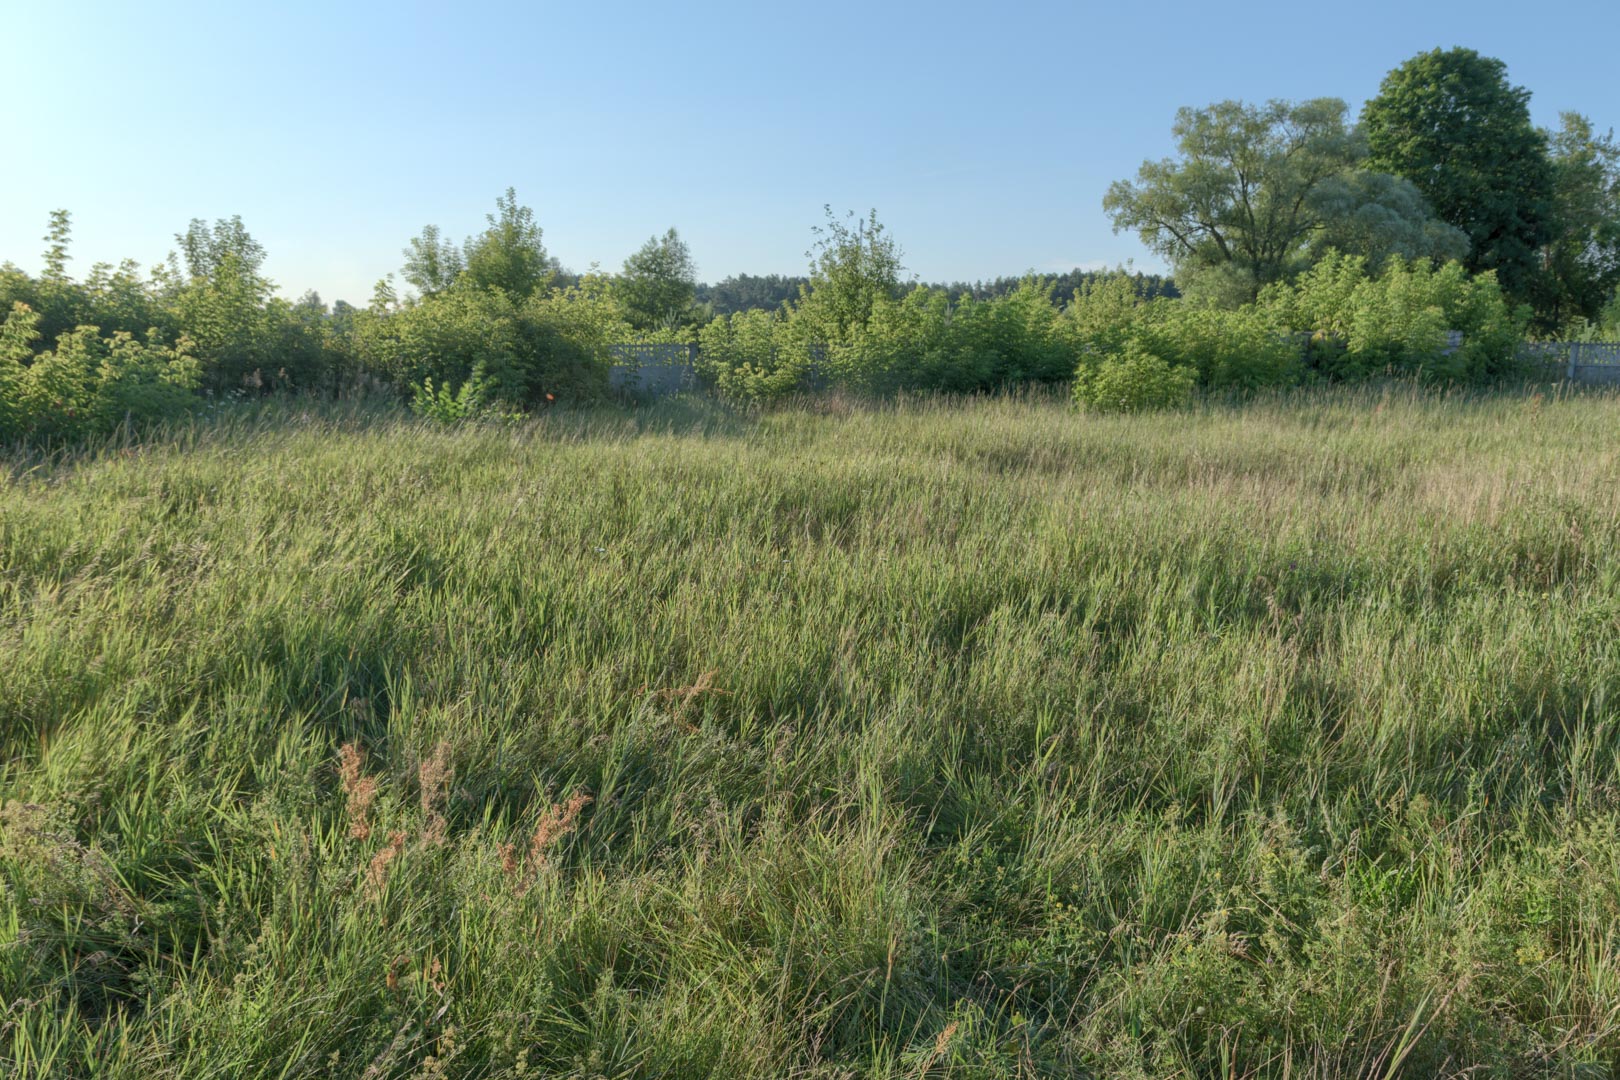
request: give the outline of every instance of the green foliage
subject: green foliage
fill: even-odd
[[[1345,102],[1324,98],[1299,103],[1272,101],[1260,107],[1230,100],[1202,109],[1179,109],[1173,129],[1181,159],[1144,162],[1135,180],[1112,184],[1103,203],[1117,231],[1130,230],[1176,266],[1178,283],[1230,307],[1254,299],[1261,288],[1299,273],[1328,243],[1381,261],[1388,254],[1443,257],[1460,253],[1464,238],[1438,222],[1418,191],[1405,181],[1362,171],[1367,149],[1359,133],[1347,126]]]
[[[1133,280],[1121,274],[1100,280],[1077,293],[1064,315],[1069,334],[1080,347],[1076,394],[1082,398],[1091,393],[1087,380],[1103,360],[1132,360],[1110,378],[1121,383],[1139,373],[1146,379],[1157,374],[1155,359],[1175,370],[1174,384],[1190,372],[1198,384],[1208,389],[1245,391],[1295,384],[1302,376],[1300,349],[1272,313],[1251,305],[1232,310],[1201,300],[1142,299]]]
[[[466,274],[475,286],[485,289],[498,289],[506,293],[516,302],[549,289],[557,270],[556,263],[547,253],[542,242],[543,233],[536,221],[532,209],[517,203],[514,189],[509,187],[503,196],[497,197],[495,213],[486,215],[488,226],[484,232],[466,241],[464,259]],[[437,280],[442,280],[447,271],[443,266]]]
[[[503,393],[521,396],[527,380],[520,365],[521,343],[516,304],[506,293],[459,285],[424,298],[392,312],[367,311],[357,317],[356,329],[363,365],[401,387],[414,386],[428,380],[440,385],[466,383],[475,370],[485,373],[489,382]]]
[[[1073,371],[1073,351],[1059,333],[1059,315],[1044,290],[1031,279],[1014,292],[982,302],[969,297],[953,304],[942,290],[918,287],[901,300],[878,300],[867,322],[853,331],[847,342],[829,349],[826,370],[839,383],[877,393],[905,390],[979,392],[1024,383],[1062,381]]]
[[[468,276],[449,288],[393,311],[367,312],[358,317],[356,332],[364,364],[400,386],[415,386],[431,379],[436,385],[465,384],[479,371],[494,395],[517,402],[533,403],[553,398],[576,401],[593,399],[606,393],[610,361],[605,346],[629,338],[607,283],[593,278],[578,287],[516,299],[504,290],[481,288]]]
[[[83,326],[60,336],[53,349],[33,356],[31,347],[38,336],[39,317],[24,305],[16,304],[0,329],[0,443],[65,444],[108,434],[124,423],[141,426],[182,416],[195,407],[199,368],[186,340],[168,348],[155,334],[144,343],[124,331],[105,336],[94,326]]]
[[[1363,378],[1385,372],[1415,374],[1434,381],[1481,383],[1509,376],[1517,370],[1517,348],[1523,340],[1528,312],[1509,308],[1492,274],[1470,275],[1455,261],[1435,270],[1425,261],[1392,260],[1378,276],[1368,276],[1364,260],[1347,256],[1329,256],[1291,286],[1273,287],[1262,299],[1262,305],[1278,325],[1312,337],[1316,367],[1331,378]]]
[[[1610,334],[1620,337],[1620,286],[1617,286],[1608,301],[1599,313],[1597,324],[1606,334]]]
[[[1132,340],[1119,353],[1083,360],[1076,372],[1073,393],[1076,402],[1104,412],[1130,412],[1182,407],[1188,404],[1197,381],[1197,372],[1188,366],[1173,366],[1164,359],[1147,351],[1141,343]]]
[[[411,411],[417,415],[446,424],[450,424],[475,417],[480,414],[488,402],[490,387],[481,370],[476,370],[455,390],[447,383],[435,387],[431,375],[412,387]]]
[[[193,338],[202,366],[205,386],[217,393],[280,386],[283,381],[276,303],[273,284],[258,274],[251,260],[232,250],[217,259],[204,261],[208,274],[192,277],[175,295],[174,306],[179,321]]]
[[[980,364],[974,383],[965,389],[990,390],[1026,383],[1048,383],[1066,380],[1072,372],[1075,354],[1047,288],[1037,277],[1026,277],[1015,290],[986,300],[970,300],[957,303],[955,318],[959,352],[966,358],[977,358]]]
[[[71,235],[71,213],[64,209],[57,209],[50,212],[50,222],[45,241],[49,245],[44,256],[44,281],[61,283],[69,280],[66,264],[72,256],[67,254]]]
[[[716,318],[699,329],[698,375],[724,397],[745,402],[759,402],[782,398],[799,390],[810,369],[808,350],[801,343],[793,341],[786,315],[754,309]]]
[[[899,295],[902,251],[877,218],[875,208],[863,221],[850,212],[842,221],[826,206],[826,225],[812,228],[816,239],[807,255],[812,259],[810,280],[797,305],[797,317],[805,324],[809,338],[825,345],[843,344],[868,323],[879,303]]]
[[[695,291],[695,300],[713,315],[726,315],[747,310],[774,311],[800,296],[802,290],[809,285],[809,277],[776,274],[756,275],[743,273],[729,276],[714,284],[699,284]]]
[[[1300,381],[1303,374],[1301,348],[1265,309],[1252,304],[1233,311],[1190,300],[1156,305],[1157,316],[1142,329],[1138,340],[1146,351],[1163,359],[1172,366],[1196,371],[1199,385],[1209,389],[1246,391],[1292,385]]]
[[[626,259],[617,287],[627,322],[638,330],[674,330],[691,314],[696,288],[696,268],[688,246],[672,227],[663,237],[654,237]]]
[[[607,393],[611,359],[607,346],[633,340],[635,335],[627,325],[611,279],[588,274],[570,286],[530,297],[519,311],[524,353],[524,378],[519,401],[544,401],[548,393],[558,400],[577,402],[600,399]]]
[[[411,239],[404,253],[406,259],[402,272],[403,278],[425,296],[445,290],[451,286],[464,269],[463,253],[448,239],[441,236],[438,226],[430,224],[424,227],[420,236]]]
[[[1554,234],[1542,253],[1543,274],[1538,275],[1533,303],[1544,326],[1562,330],[1599,321],[1604,304],[1620,286],[1620,149],[1611,132],[1598,136],[1589,119],[1575,112],[1561,113],[1561,126],[1550,138],[1553,185]]]
[[[901,391],[980,392],[1022,384],[1063,381],[1072,373],[1075,354],[1059,314],[1042,287],[1032,280],[1011,293],[980,302],[969,297],[953,304],[944,291],[919,287],[899,299],[877,298],[865,320],[832,344],[822,344],[819,313],[791,305],[778,314],[754,311],[719,317],[699,331],[699,372],[724,396],[759,402],[827,384],[867,394],[890,394]]]
[[[1382,267],[1390,258],[1429,259],[1439,263],[1466,258],[1470,248],[1469,237],[1459,229],[1438,219],[1419,189],[1409,180],[1384,173],[1358,169],[1327,181],[1314,195],[1313,203],[1321,224],[1308,242],[1306,257],[1312,265],[1331,252],[1350,253],[1363,257],[1371,268]]]
[[[1152,323],[1164,309],[1164,304],[1147,301],[1137,288],[1137,283],[1124,273],[1116,273],[1088,281],[1078,288],[1064,313],[1071,335],[1086,353],[1104,356],[1118,355]]]
[[[1538,273],[1538,249],[1551,236],[1553,177],[1544,135],[1530,123],[1528,90],[1509,84],[1504,63],[1462,47],[1419,54],[1387,74],[1377,95],[1366,103],[1361,118],[1371,152],[1371,166],[1415,183],[1442,220],[1466,233],[1471,246],[1463,264],[1472,272],[1496,271],[1504,291],[1518,303],[1529,299]]]
[[[203,219],[194,219],[189,223],[187,231],[175,237],[184,258],[186,274],[191,280],[213,279],[222,275],[258,279],[266,253],[262,245],[250,235],[239,214],[227,219],[219,219],[210,227]]]

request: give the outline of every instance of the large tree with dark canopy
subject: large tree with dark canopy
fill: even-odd
[[[1387,74],[1377,95],[1364,106],[1362,124],[1371,153],[1369,167],[1407,178],[1426,196],[1438,217],[1467,234],[1471,247],[1464,265],[1473,272],[1495,270],[1503,289],[1514,299],[1526,300],[1534,293],[1539,250],[1552,234],[1553,175],[1545,135],[1530,122],[1528,90],[1509,84],[1505,63],[1464,47],[1420,53]]]

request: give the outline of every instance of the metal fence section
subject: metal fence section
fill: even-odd
[[[661,397],[702,388],[695,370],[700,348],[695,344],[660,344],[632,343],[608,346],[613,365],[610,377],[612,389],[634,397]],[[1550,376],[1587,384],[1620,386],[1620,342],[1541,342],[1524,344],[1520,353],[1526,360],[1544,366]],[[832,382],[825,369],[826,349],[813,346],[800,377],[801,389],[812,393],[828,388]],[[1299,335],[1303,347],[1309,336]]]
[[[1572,382],[1602,385],[1620,385],[1620,342],[1540,342],[1525,344],[1521,354],[1527,359],[1546,366],[1550,375],[1558,375]]]
[[[698,348],[695,344],[621,344],[608,346],[613,365],[610,374],[610,386],[616,391],[638,397],[660,397],[698,388],[695,367]]]

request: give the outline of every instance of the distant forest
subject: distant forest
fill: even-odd
[[[713,284],[700,283],[696,286],[695,299],[713,315],[727,315],[750,310],[773,310],[799,297],[801,289],[811,284],[809,276],[736,274]],[[1077,268],[1068,272],[999,277],[975,282],[916,282],[927,290],[945,292],[954,304],[964,298],[987,300],[1009,295],[1026,279],[1033,279],[1060,307],[1064,307],[1078,289],[1118,275],[1118,271],[1081,270]],[[1137,272],[1132,275],[1138,294],[1145,299],[1180,297],[1180,293],[1171,277]]]

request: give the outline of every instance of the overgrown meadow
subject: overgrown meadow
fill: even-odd
[[[389,411],[280,401],[62,460],[15,454],[0,485],[0,1069],[14,1077],[984,1076],[1239,1077],[1620,1076],[1620,399],[1611,394],[1450,393],[1364,386],[1143,416],[1086,415],[1043,395],[798,406],[760,415],[682,399],[639,410],[559,410],[519,423],[433,427]]]

